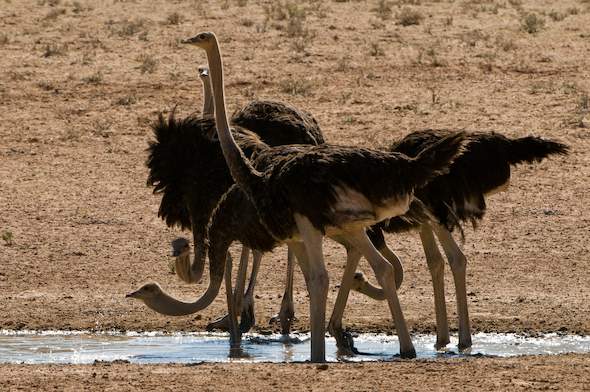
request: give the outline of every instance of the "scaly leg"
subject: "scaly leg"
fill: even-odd
[[[353,355],[359,353],[354,347],[354,343],[351,335],[343,330],[342,323],[344,312],[348,297],[354,278],[356,269],[360,260],[361,255],[357,250],[346,244],[347,252],[347,260],[340,287],[337,296],[333,311],[328,325],[328,329],[330,333],[336,340],[339,355]]]
[[[437,329],[437,340],[435,346],[437,350],[443,349],[446,345],[450,343],[448,322],[445,298],[444,279],[444,260],[437,246],[432,229],[429,225],[425,224],[421,226],[420,236],[426,258],[427,263],[431,276],[434,292],[434,299]]]
[[[232,288],[232,259],[228,252],[226,261],[225,280],[226,296],[228,311],[230,322],[229,321],[230,344],[230,357],[234,351],[240,349],[241,341],[241,335],[238,327],[237,318],[237,312],[235,307],[234,294]]]
[[[386,295],[388,303],[394,322],[400,344],[400,356],[403,358],[415,358],[416,354],[403,314],[395,286],[395,271],[393,267],[377,250],[373,245],[364,231],[347,234],[345,238],[349,242],[367,259]]]
[[[242,250],[240,258],[240,262],[238,268],[238,273],[236,279],[236,286],[234,296],[234,303],[236,311],[236,316],[241,312],[242,306],[243,295],[244,290],[250,249],[246,246],[242,246]],[[226,314],[210,323],[205,327],[207,331],[219,330],[224,331],[229,331],[230,325],[230,315]]]
[[[262,253],[255,250],[253,252],[253,264],[249,284],[244,297],[241,310],[240,323],[240,329],[242,333],[248,332],[255,324],[254,301],[254,289],[256,282],[257,276],[261,263]]]
[[[438,225],[434,227],[435,233],[439,240],[448,260],[454,279],[456,295],[458,316],[459,320],[459,350],[464,351],[470,348],[472,343],[470,328],[470,322],[468,312],[468,307],[466,291],[466,267],[467,261],[465,256],[453,238],[450,232],[444,228]]]
[[[310,299],[311,348],[311,362],[325,362],[325,318],[326,306],[329,283],[329,277],[325,267],[322,250],[323,234],[316,229],[306,217],[298,214],[294,214],[294,218],[300,235],[304,242],[303,244],[296,242],[290,244],[294,251],[304,275]]]
[[[238,273],[236,279],[236,285],[234,297],[235,301],[237,314],[241,313],[243,298],[244,294],[246,277],[247,273],[250,250],[247,246],[242,246],[242,250],[238,269]]]
[[[399,289],[403,281],[403,268],[400,260],[398,257],[386,244],[383,231],[379,228],[374,226],[367,230],[367,235],[374,246],[387,260],[395,269],[396,288]]]
[[[289,246],[288,251],[287,272],[285,288],[279,313],[271,318],[269,322],[271,324],[278,322],[280,322],[282,335],[289,335],[291,329],[291,325],[294,319],[293,283],[294,275],[294,268],[295,264],[293,251]]]

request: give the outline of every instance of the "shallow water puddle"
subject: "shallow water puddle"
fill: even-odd
[[[245,335],[242,345],[244,356],[240,358],[228,358],[229,346],[227,335],[204,333],[177,333],[173,334],[128,332],[124,333],[112,332],[95,334],[84,331],[15,331],[1,330],[0,335],[0,363],[57,363],[80,364],[91,363],[97,360],[107,361],[124,360],[139,364],[164,363],[226,362],[230,361],[259,362],[295,362],[308,360],[310,353],[309,335],[292,335],[290,341],[285,344],[280,335]],[[498,356],[505,357],[521,355],[575,353],[590,353],[590,336],[548,334],[534,337],[512,334],[494,334],[480,333],[473,335],[473,346],[470,355]],[[372,354],[342,358],[337,357],[334,338],[326,338],[328,360],[371,361],[394,359],[399,348],[396,336],[361,334],[355,338],[355,345],[359,351]],[[448,347],[448,352],[442,354],[434,350],[435,335],[413,335],[418,358],[433,358],[456,355],[456,339]]]

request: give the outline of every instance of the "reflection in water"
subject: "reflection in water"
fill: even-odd
[[[279,335],[245,335],[241,351],[229,353],[228,335],[207,333],[164,334],[155,332],[141,333],[133,332],[119,333],[115,332],[94,334],[83,331],[16,331],[0,330],[0,363],[91,363],[95,361],[127,360],[133,363],[182,363],[207,362],[292,362],[308,360],[310,351],[310,335],[293,335],[288,339]],[[534,337],[512,334],[488,334],[481,333],[473,335],[474,344],[469,355],[486,356],[511,356],[533,354],[590,353],[590,336],[548,334]],[[354,357],[342,357],[337,355],[334,339],[326,339],[327,361],[360,361],[393,360],[399,351],[397,338],[393,336],[361,334],[355,338],[355,345],[362,354]],[[456,340],[443,351],[434,350],[435,336],[416,334],[413,338],[418,358],[434,358],[467,355],[466,353],[457,354]]]

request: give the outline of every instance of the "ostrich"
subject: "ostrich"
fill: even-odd
[[[211,87],[208,68],[204,66],[199,66],[198,71],[199,77],[201,81],[203,89],[203,100],[202,117],[205,119],[213,119],[214,115],[213,97],[211,93]]]
[[[523,162],[533,163],[554,154],[562,155],[567,153],[569,147],[558,142],[530,136],[516,139],[511,139],[496,133],[473,132],[468,134],[463,154],[454,161],[448,173],[440,176],[415,191],[416,196],[425,203],[434,220],[417,222],[403,222],[396,218],[374,225],[369,232],[369,236],[375,244],[383,238],[382,231],[393,233],[409,230],[414,230],[419,232],[433,284],[437,327],[436,349],[442,349],[450,342],[444,291],[444,261],[436,244],[435,237],[439,240],[451,268],[455,285],[459,323],[459,350],[463,351],[471,347],[471,341],[465,281],[466,271],[466,259],[460,248],[451,235],[451,231],[460,226],[460,222],[471,222],[474,228],[483,217],[486,209],[485,197],[506,189],[510,178],[510,167]],[[422,149],[448,136],[452,130],[429,130],[415,132],[394,143],[390,149],[414,156]],[[342,333],[342,317],[347,298],[344,293],[342,298],[337,299],[329,326],[331,330],[339,331],[341,335],[337,341],[344,342],[346,351],[355,353],[351,335]],[[378,300],[385,300],[385,291],[369,284],[361,272],[354,275],[353,289]]]
[[[396,292],[394,269],[372,244],[364,229],[378,222],[406,213],[413,197],[414,188],[422,186],[437,175],[445,172],[452,161],[460,153],[463,136],[458,134],[443,139],[413,158],[401,154],[354,147],[320,145],[316,146],[279,146],[259,152],[255,158],[256,169],[244,155],[231,133],[225,110],[222,63],[217,40],[213,33],[201,33],[182,42],[200,47],[206,51],[211,73],[217,132],[221,147],[232,176],[243,193],[252,203],[259,219],[276,240],[288,243],[295,253],[305,279],[310,297],[311,341],[311,361],[325,362],[325,312],[328,284],[328,277],[323,260],[322,239],[325,234],[342,239],[367,258],[385,292],[400,341],[401,357],[415,357],[415,353]],[[220,279],[211,283],[205,294],[209,293],[211,286],[219,286]],[[347,267],[354,265],[353,274],[357,264],[348,259]],[[211,271],[214,271],[210,253]]]
[[[177,225],[184,229],[192,229],[194,239],[194,260],[191,264],[190,257],[180,257],[175,260],[175,271],[182,280],[189,283],[199,282],[204,269],[205,257],[206,227],[211,213],[221,196],[231,185],[232,181],[216,137],[215,125],[212,116],[212,96],[208,69],[200,66],[199,74],[204,90],[203,118],[189,117],[185,119],[176,119],[173,111],[167,121],[161,114],[153,127],[156,141],[150,143],[147,164],[149,170],[148,185],[154,186],[154,193],[163,193],[159,214],[169,226]],[[232,116],[232,123],[236,125],[234,131],[241,134],[237,140],[242,140],[249,129],[253,130],[269,145],[288,143],[316,144],[325,141],[317,122],[309,113],[280,102],[255,100],[251,102]],[[244,297],[240,328],[246,332],[254,324],[253,291],[261,256],[259,252],[254,251],[254,261],[250,283]],[[283,300],[281,311],[283,329],[289,329],[292,312],[292,301]],[[239,270],[241,274],[246,274],[249,249],[243,247]],[[208,325],[208,330],[216,328],[227,328],[227,318],[222,318]],[[293,253],[288,252],[289,271],[293,269]],[[237,308],[241,308],[242,294],[236,296]],[[236,293],[243,293],[243,283],[236,288]],[[249,155],[254,151],[246,150]]]

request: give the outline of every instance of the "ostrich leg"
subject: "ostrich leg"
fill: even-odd
[[[237,320],[237,314],[232,287],[232,259],[228,252],[226,260],[225,277],[226,298],[228,310],[229,322],[230,344],[230,356],[233,356],[234,352],[240,349],[241,341],[241,335],[239,331]]]
[[[344,312],[350,290],[353,284],[356,269],[361,257],[360,253],[350,246],[347,246],[347,260],[344,272],[332,314],[328,325],[328,329],[330,333],[336,340],[339,355],[351,355],[359,353],[354,347],[352,336],[343,330],[342,323]]]
[[[236,284],[234,296],[234,300],[236,305],[236,315],[241,312],[244,293],[245,283],[247,273],[248,265],[250,250],[248,247],[242,246],[242,250],[236,280]]]
[[[437,338],[435,346],[437,350],[443,349],[446,345],[450,343],[448,322],[445,298],[444,281],[444,260],[439,250],[435,240],[434,235],[430,226],[425,224],[421,226],[420,236],[426,258],[427,263],[431,276],[434,292],[434,299],[437,330]]]
[[[400,356],[403,358],[415,358],[416,354],[402,311],[397,294],[395,283],[395,269],[376,249],[367,236],[364,230],[359,232],[351,233],[346,236],[346,240],[359,250],[368,261],[372,268],[378,280],[378,282],[384,290],[393,319],[400,344]]]
[[[304,275],[310,299],[311,348],[311,362],[325,362],[325,318],[326,306],[329,283],[329,277],[325,267],[322,250],[322,244],[323,236],[321,232],[315,228],[307,218],[298,214],[294,214],[294,218],[299,232],[304,242],[293,242],[289,244],[295,253],[300,266]]]
[[[262,256],[261,252],[253,250],[253,264],[249,284],[243,299],[241,308],[240,325],[240,331],[244,333],[248,332],[255,324],[254,301],[254,289],[256,282],[258,272],[260,267]]]
[[[250,248],[243,246],[240,258],[240,262],[238,268],[238,273],[236,279],[236,285],[234,303],[237,314],[239,315],[242,304],[242,297],[244,289]],[[230,331],[230,314],[226,314],[210,323],[206,326],[206,331],[212,331],[217,330],[226,331]]]
[[[294,253],[289,247],[288,252],[288,256],[287,271],[286,284],[279,314],[281,329],[281,333],[284,335],[289,335],[291,329],[291,325],[294,318],[293,286],[294,272]]]
[[[393,266],[395,271],[396,287],[398,290],[401,285],[403,281],[403,267],[401,262],[399,258],[388,246],[385,240],[383,231],[379,228],[372,227],[367,230],[367,234],[374,246],[389,263]]]
[[[395,271],[395,277],[396,289],[399,289],[403,281],[403,267],[401,262],[399,258],[387,245],[388,244],[383,243],[383,245],[377,248],[380,254],[392,265]]]
[[[467,350],[471,347],[472,343],[466,291],[466,258],[449,231],[438,225],[434,227],[434,231],[440,242],[446,255],[448,261],[453,275],[455,286],[459,324],[459,350],[463,351]]]
[[[279,313],[271,318],[269,322],[271,324],[278,322],[280,322],[282,335],[289,335],[291,329],[291,325],[294,319],[293,287],[294,269],[295,264],[293,251],[289,246],[288,251],[287,272],[285,288]]]

